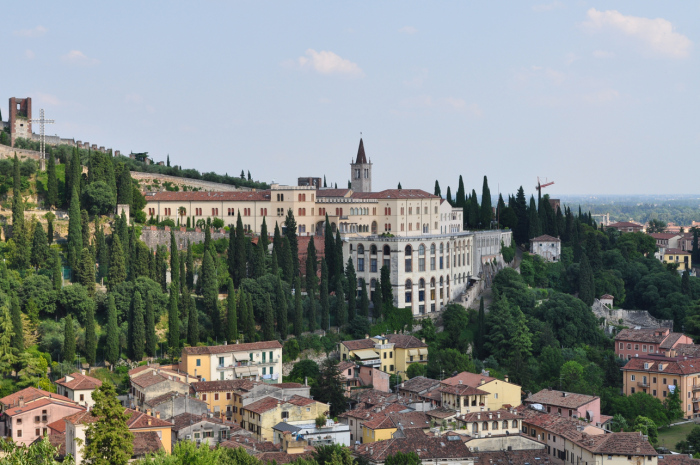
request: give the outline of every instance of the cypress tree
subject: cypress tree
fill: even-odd
[[[283,255],[282,268],[282,277],[286,282],[291,283],[293,279],[294,275],[294,263],[292,255],[292,250],[287,235],[283,239],[283,246],[281,250]]]
[[[209,315],[211,319],[213,327],[213,331],[216,337],[222,336],[222,331],[220,313],[218,303],[218,281],[214,262],[209,250],[205,250],[202,265],[202,285],[203,301],[205,310]]]
[[[54,219],[51,215],[47,219],[47,241],[50,246],[53,242],[54,234]]]
[[[93,305],[89,305],[86,312],[86,324],[85,328],[86,348],[86,360],[89,365],[92,366],[96,363],[97,341],[94,314],[95,310]]]
[[[466,193],[462,175],[459,176],[458,187],[455,199],[455,206],[459,208],[459,207],[466,208]],[[466,214],[466,209],[465,212]]]
[[[270,341],[275,339],[274,322],[274,317],[270,300],[269,296],[265,296],[265,305],[263,315],[262,332],[263,340]]]
[[[335,281],[329,280],[329,283],[335,287],[337,283],[344,275],[343,256],[342,241],[339,230],[336,232],[335,247],[335,251],[334,262],[335,270],[333,274]]]
[[[62,271],[62,264],[60,256],[57,250],[52,250],[52,277],[53,289],[57,291],[61,289],[63,280]]]
[[[528,208],[529,219],[528,224],[529,226],[528,239],[532,239],[539,236],[541,232],[539,221],[539,217],[535,203],[534,196],[531,196],[529,210]]]
[[[31,255],[30,260],[31,265],[36,269],[47,265],[49,256],[49,245],[43,227],[40,222],[36,222],[32,239]]]
[[[126,280],[126,269],[124,261],[124,256],[119,235],[117,234],[112,234],[112,241],[110,253],[108,279],[108,289],[111,291],[120,283]]]
[[[199,334],[198,315],[198,311],[191,299],[189,289],[186,287],[183,292],[182,298],[185,299],[189,309],[188,316],[187,339],[188,344],[193,347],[199,343]]]
[[[13,161],[13,190],[12,209],[13,231],[13,238],[14,236],[14,232],[22,229],[24,225],[24,206],[21,191],[21,178],[19,161],[16,152]]]
[[[315,284],[311,290],[307,289],[307,294],[309,298],[308,320],[309,322],[309,331],[314,331],[318,328],[317,317],[316,289],[316,285]]]
[[[480,219],[480,209],[477,196],[475,190],[473,189],[470,197],[471,201],[469,205],[469,219],[471,223],[473,228],[478,228],[481,222]]]
[[[306,287],[307,291],[310,289],[314,289],[317,284],[318,280],[317,275],[317,256],[313,237],[308,242],[307,251],[305,273]]]
[[[75,358],[75,348],[76,344],[73,324],[73,320],[72,315],[68,315],[68,316],[64,318],[64,337],[63,356],[63,360],[67,362],[73,362]]]
[[[231,275],[234,281],[234,285],[239,288],[242,280],[246,277],[246,242],[245,233],[240,213],[240,211],[238,211],[235,233],[234,269],[234,273]]]
[[[123,248],[128,244],[129,240],[128,222],[124,211],[122,211],[120,216],[120,220],[118,224],[118,235],[119,233],[121,243]]]
[[[96,285],[95,280],[95,267],[92,252],[87,248],[83,248],[79,265],[77,271],[78,282],[86,287],[89,295],[93,297],[95,293],[95,289]]]
[[[584,253],[581,258],[579,276],[579,298],[588,306],[592,305],[595,295],[595,283],[593,277],[593,272],[590,266],[588,258]]]
[[[455,203],[453,199],[452,198],[451,189],[449,185],[447,188],[446,199],[446,200],[451,206],[455,206]]]
[[[359,312],[359,316],[366,318],[369,316],[369,299],[366,282],[363,278],[362,280],[361,290],[360,303]]]
[[[279,270],[278,263],[277,252],[273,247],[271,258],[271,268],[270,273],[274,276],[279,276]]]
[[[265,275],[265,258],[262,246],[259,241],[257,245],[253,246],[252,254],[253,254],[251,266],[252,270],[251,277],[256,279],[261,277]]]
[[[204,250],[209,250],[211,254],[212,252],[211,233],[210,218],[207,218],[207,224],[204,230],[205,234],[204,245]]]
[[[89,218],[87,210],[81,210],[80,214],[81,224],[80,222],[81,228],[82,247],[89,247],[90,243]],[[79,253],[83,250],[81,249]]]
[[[56,175],[55,156],[54,158],[53,150],[49,154],[49,158],[47,164],[47,185],[46,206],[50,209],[55,208],[58,204],[58,183]]]
[[[277,257],[278,261],[278,267],[282,268],[282,255],[281,250],[283,246],[283,243],[279,227],[279,226],[276,222],[273,238],[273,252],[277,251],[276,252]]]
[[[288,317],[287,300],[282,287],[282,282],[280,278],[277,278],[275,301],[276,309],[277,331],[279,332],[281,340],[286,340],[288,333]]]
[[[239,331],[239,335],[242,335],[247,338],[250,331],[248,327],[248,323],[249,321],[248,317],[247,304],[248,300],[243,289],[240,289],[238,299]]]
[[[170,243],[170,257],[171,279],[171,288],[175,293],[179,294],[180,275],[179,254],[176,239],[175,241],[174,231],[171,230]]]
[[[175,358],[178,354],[179,348],[179,337],[180,333],[179,324],[179,316],[177,298],[177,294],[172,291],[170,295],[169,308],[168,335],[168,345],[171,358]]]
[[[329,299],[329,285],[328,268],[325,259],[321,259],[321,281],[320,294],[321,316],[321,329],[326,331],[330,328]]]
[[[167,249],[163,246],[157,246],[155,257],[155,281],[160,283],[163,292],[167,292],[167,284],[166,280],[167,266],[168,268],[166,257],[167,253]]]
[[[268,256],[269,236],[266,223],[266,218],[264,215],[260,232],[259,245],[261,245],[263,254],[266,258]]]
[[[691,285],[690,282],[690,277],[689,272],[687,269],[683,272],[682,276],[681,285],[681,293],[687,296],[691,299],[693,298]]]
[[[19,300],[17,296],[13,294],[11,302],[11,313],[13,332],[11,339],[11,345],[20,355],[24,350],[24,334],[22,316]]]
[[[356,313],[357,304],[356,300],[357,288],[357,279],[356,274],[351,256],[347,263],[345,273],[348,291],[347,293],[348,301],[348,321],[352,322],[355,317]]]
[[[238,337],[238,328],[236,308],[236,302],[235,291],[232,278],[229,278],[227,284],[228,291],[227,302],[227,306],[226,337],[229,343],[233,343]]]
[[[483,228],[490,229],[491,222],[493,215],[492,205],[491,198],[490,190],[488,185],[487,176],[484,176],[482,191],[481,215],[481,223]]]
[[[113,293],[107,293],[107,324],[106,331],[107,339],[106,337],[105,359],[113,365],[118,361],[120,353],[119,342],[119,330],[117,320],[117,313]]]
[[[71,197],[69,212],[68,243],[68,263],[72,270],[76,270],[81,251],[83,247],[82,240],[82,236],[81,219],[78,187],[74,185],[74,191]]]
[[[434,189],[434,195],[438,197],[442,197],[441,194],[440,186],[438,181],[436,178]]]
[[[179,253],[179,270],[180,290],[183,290],[186,285],[186,268],[185,264],[186,260],[186,251],[185,253],[184,251]]]
[[[334,265],[336,257],[335,256],[336,251],[335,247],[335,243],[332,232],[331,225],[328,219],[328,215],[326,214],[324,234],[324,256],[327,266],[329,266],[329,272],[333,273],[336,270]],[[314,267],[314,271],[318,271],[316,267]],[[316,273],[314,272],[313,276],[316,276]],[[333,277],[330,275],[329,279]],[[307,274],[307,280],[308,278],[308,272]]]
[[[594,274],[602,269],[603,265],[602,260],[602,254],[600,244],[596,236],[598,235],[595,233],[589,233],[586,242],[586,254],[589,260],[589,263]]]
[[[191,244],[188,239],[186,261],[186,287],[191,290],[194,286],[194,262],[193,253],[192,249]]]
[[[376,281],[374,292],[372,295],[373,311],[373,317],[378,319],[382,316],[382,312],[383,304],[384,300],[383,299],[382,289],[380,281]]]
[[[285,237],[288,241],[291,248],[292,268],[293,275],[286,281],[291,284],[293,280],[293,277],[297,275],[299,271],[298,248],[297,225],[291,208],[290,208],[285,219]]]
[[[381,271],[380,278],[380,283],[382,295],[382,302],[385,307],[389,308],[393,306],[393,288],[391,284],[389,267],[382,266]]]
[[[98,272],[98,278],[100,279],[107,276],[109,267],[109,250],[107,246],[103,228],[102,225],[97,225],[97,219],[96,217],[95,232],[96,260],[99,265]]]
[[[303,311],[301,299],[301,279],[298,275],[295,282],[294,308],[293,332],[296,337],[300,337],[303,331]]]
[[[256,324],[255,320],[252,299],[252,295],[247,295],[247,327],[249,332],[247,336],[250,342],[254,342],[256,338]],[[269,303],[269,297],[268,300]]]
[[[156,354],[157,338],[155,331],[155,316],[151,294],[148,291],[145,296],[145,354],[150,357],[155,357]]]
[[[580,263],[583,252],[579,235],[578,229],[578,221],[577,219],[572,228],[572,237],[574,257],[574,262]]]
[[[122,164],[123,165],[117,181],[117,204],[124,204],[131,205],[133,201],[133,184],[129,168]]]
[[[480,299],[479,309],[477,319],[477,330],[475,334],[474,343],[476,351],[476,355],[481,361],[485,356],[485,344],[486,328],[484,303],[483,296]]]
[[[336,322],[338,327],[343,327],[347,323],[348,315],[346,303],[345,298],[344,286],[343,279],[338,279],[336,289]]]
[[[130,351],[132,359],[136,361],[140,361],[143,359],[145,346],[145,336],[146,338],[144,315],[143,304],[140,292],[135,290],[132,302],[132,317],[130,323],[132,325],[130,345]]]
[[[517,244],[523,244],[529,240],[528,214],[527,207],[527,203],[523,188],[520,185],[515,198],[515,211],[517,218],[517,226],[514,232],[514,237]]]

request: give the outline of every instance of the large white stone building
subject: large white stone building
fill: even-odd
[[[191,225],[200,219],[221,218],[227,225],[234,225],[239,211],[246,230],[259,234],[264,217],[270,232],[277,222],[281,227],[290,208],[295,215],[298,236],[322,235],[327,217],[334,232],[339,230],[343,239],[344,263],[352,256],[358,277],[367,281],[369,292],[373,291],[383,265],[389,266],[396,306],[411,307],[415,315],[437,311],[465,289],[473,277],[479,277],[483,263],[493,261],[500,253],[500,244],[510,245],[512,232],[496,230],[471,232],[463,230],[463,212],[439,197],[419,189],[391,189],[375,192],[371,191],[372,163],[367,160],[362,139],[355,160],[351,165],[351,189],[318,188],[314,185],[288,186],[273,184],[269,190],[241,192],[168,192],[146,193],[147,204],[145,210],[148,216],[171,219],[184,225],[189,217]]]

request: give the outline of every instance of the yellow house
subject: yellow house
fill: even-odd
[[[507,377],[503,381],[485,374],[476,374],[468,372],[463,372],[442,381],[442,385],[453,386],[464,385],[478,388],[478,389],[487,393],[485,402],[485,407],[490,410],[497,410],[510,407],[518,407],[521,403],[521,386],[509,382]]]
[[[391,374],[405,374],[409,365],[415,363],[427,364],[428,356],[428,347],[425,342],[411,335],[397,334],[390,334],[349,341],[339,342],[339,350],[341,361],[358,361],[365,365],[372,366]]]
[[[228,344],[213,346],[184,347],[181,355],[180,370],[203,381],[245,379],[263,381],[269,383],[276,383],[281,381],[282,365],[282,346],[278,340],[239,344]]]
[[[198,382],[191,383],[191,389],[194,391],[195,397],[205,402],[210,412],[230,417],[232,421],[240,424],[242,419],[241,412],[244,394],[262,383],[245,379],[233,380]]]
[[[668,264],[677,264],[679,271],[691,270],[692,266],[692,256],[690,251],[683,250],[675,248],[669,248],[663,250],[663,263]]]
[[[376,413],[375,417],[362,423],[362,444],[391,439],[393,435],[400,427],[404,430],[409,429],[419,429],[427,432],[430,427],[430,418],[424,412],[414,411],[404,413],[394,412],[383,412]]]
[[[272,441],[274,437],[273,427],[283,421],[315,420],[319,416],[327,416],[329,409],[329,405],[308,398],[295,395],[286,400],[282,400],[272,397],[266,397],[242,407],[242,416],[241,427],[247,429],[253,433],[258,441]]]
[[[629,360],[623,368],[623,390],[625,395],[630,395],[640,391],[651,395],[664,402],[672,390],[679,389],[679,394],[685,418],[695,418],[700,417],[700,358],[690,358],[685,360],[671,361],[663,361],[652,359],[634,358]]]

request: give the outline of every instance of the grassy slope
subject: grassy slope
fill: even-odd
[[[693,423],[688,423],[682,425],[659,429],[658,434],[659,438],[658,443],[659,445],[675,451],[675,444],[684,439],[697,424]]]

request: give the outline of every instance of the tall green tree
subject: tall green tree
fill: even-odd
[[[592,269],[589,263],[588,257],[584,254],[581,259],[579,274],[579,284],[578,288],[579,292],[579,297],[586,305],[591,306],[593,303],[595,296],[595,283]]]
[[[317,265],[317,255],[313,238],[311,238],[308,243],[305,267],[305,282],[307,291],[316,287],[318,282],[317,273],[318,270]],[[327,254],[328,248],[326,245],[325,251]],[[329,226],[326,230],[330,231]]]
[[[434,195],[438,197],[442,197],[441,195],[441,191],[440,186],[438,180],[435,181],[434,191]]]
[[[96,361],[97,347],[97,340],[95,324],[94,305],[89,305],[86,313],[85,336],[85,349],[86,361],[90,366],[94,366]]]
[[[485,348],[486,326],[484,303],[483,295],[480,299],[479,308],[477,319],[477,325],[476,332],[474,336],[475,355],[482,361],[485,356],[486,351]]]
[[[40,267],[45,267],[49,262],[49,248],[47,238],[43,228],[40,222],[35,222],[34,231],[32,241],[30,263],[37,269]]]
[[[449,187],[448,185],[447,190],[446,196],[445,198],[448,203],[452,206],[455,206],[455,203],[452,197],[450,185]]]
[[[389,308],[393,305],[393,289],[390,278],[390,271],[388,267],[382,266],[380,273],[380,282],[382,301],[384,307]]]
[[[294,298],[294,309],[293,332],[297,338],[300,337],[303,331],[303,311],[301,297],[301,279],[298,275],[295,281]]]
[[[329,283],[328,268],[324,257],[321,261],[321,280],[320,293],[321,319],[321,329],[328,330],[330,326],[329,290]]]
[[[482,190],[481,212],[480,217],[482,228],[489,229],[493,217],[493,213],[490,190],[488,184],[487,176],[484,176]]]
[[[530,203],[528,210],[528,224],[529,226],[528,239],[531,239],[537,237],[541,234],[540,220],[538,214],[537,208],[535,202],[534,196],[531,196]]]
[[[327,213],[325,218],[324,239],[324,258],[329,271],[331,274],[335,272],[336,251],[334,237],[332,231],[331,224],[329,221]],[[317,269],[316,265],[314,263],[314,273],[313,275],[315,278]],[[334,276],[329,275],[329,282]],[[307,281],[309,278],[307,267]],[[314,259],[316,259],[316,254],[314,254]]]
[[[348,260],[345,271],[345,275],[347,284],[348,312],[348,321],[351,322],[355,318],[357,307],[356,294],[357,296],[357,278],[353,263],[351,256]]]
[[[143,359],[145,348],[145,335],[146,337],[143,303],[140,292],[135,291],[131,303],[131,317],[129,323],[131,327],[129,332],[131,337],[129,341],[129,353],[133,360],[140,361]]]
[[[189,309],[188,316],[187,337],[187,341],[190,346],[195,347],[199,342],[199,332],[198,315],[198,311],[196,307],[192,301],[189,290],[187,287],[183,291],[182,299],[185,299]]]
[[[373,318],[380,318],[382,315],[383,306],[384,302],[381,284],[380,282],[376,282],[374,292],[372,293],[373,313]]]
[[[188,289],[193,289],[194,285],[194,260],[192,248],[191,244],[188,239],[186,261],[186,285]]]
[[[11,346],[20,354],[25,351],[24,342],[24,331],[22,319],[22,314],[18,297],[13,294],[11,301],[11,310],[12,326],[13,332],[11,336]]]
[[[291,208],[289,208],[285,220],[285,237],[289,242],[292,259],[292,266],[293,274],[288,281],[291,285],[293,278],[299,271],[298,248],[297,225]]]
[[[19,161],[16,152],[13,161],[13,187],[12,210],[13,232],[15,230],[20,230],[24,225],[24,204],[21,191],[21,178]]]
[[[268,257],[268,247],[270,242],[269,239],[269,235],[266,222],[266,217],[264,216],[260,231],[259,243],[261,247],[263,253],[266,258]]]
[[[281,340],[286,340],[288,333],[288,314],[287,299],[283,289],[281,280],[278,276],[275,288],[276,294],[275,299],[277,330],[279,332]]]
[[[133,202],[133,182],[131,177],[129,167],[123,166],[120,172],[119,177],[116,182],[117,194],[117,204],[121,205],[125,204],[130,206]]]
[[[246,242],[245,233],[242,222],[240,211],[238,213],[235,231],[234,267],[232,276],[236,287],[240,287],[241,282],[246,276]]]
[[[462,175],[459,176],[458,187],[455,199],[455,206],[459,208],[459,207],[463,208],[466,207],[466,193]],[[465,218],[467,212],[465,209]]]
[[[72,314],[71,316],[70,314],[64,318],[64,335],[63,356],[63,360],[67,362],[72,362],[75,358],[75,351],[76,345]]]
[[[248,294],[247,297],[247,327],[249,332],[247,335],[247,337],[250,342],[254,342],[256,338],[256,333],[257,333],[255,320],[253,308],[252,295]]]
[[[227,285],[228,294],[227,299],[226,337],[229,343],[235,342],[238,338],[238,320],[236,304],[235,288],[232,279],[229,278]]]
[[[81,222],[80,224],[81,226],[82,247],[90,247],[90,243],[89,218],[87,210],[81,210],[80,216]]]
[[[359,316],[366,318],[369,316],[369,298],[368,294],[366,280],[362,279],[361,293],[360,300],[359,312]]]
[[[78,265],[77,272],[78,283],[82,284],[87,289],[90,296],[94,297],[96,285],[95,280],[95,266],[93,256],[89,249],[85,247],[82,250],[80,261]]]
[[[180,290],[179,291],[180,278],[179,274],[180,270],[179,259],[179,254],[177,244],[174,233],[171,229],[170,242],[170,257],[171,279],[171,289],[175,289],[173,291],[179,294]]]
[[[270,301],[269,296],[265,296],[265,301],[263,313],[262,332],[262,336],[264,341],[270,341],[275,339],[274,322],[274,315]]]
[[[152,357],[156,357],[157,339],[155,328],[155,316],[153,303],[153,299],[150,292],[146,292],[145,297],[145,345],[144,349],[147,356]]]
[[[178,355],[179,349],[180,323],[179,318],[177,294],[173,292],[170,295],[168,319],[168,342],[169,352],[172,358],[174,358]]]
[[[223,332],[221,325],[221,318],[218,303],[218,280],[214,260],[208,250],[205,250],[202,265],[202,289],[204,308],[207,313],[211,318],[215,337],[221,336]]]
[[[334,417],[343,413],[347,408],[347,400],[345,396],[345,391],[342,385],[342,377],[338,368],[338,361],[330,358],[328,358],[322,363],[319,377],[316,384],[312,386],[311,393],[314,399],[322,403],[330,404],[330,416]]]
[[[284,236],[283,241],[283,246],[281,250],[282,254],[282,277],[286,282],[291,283],[295,275],[294,268],[294,260],[292,254],[292,250],[291,245],[287,236]]]
[[[50,209],[55,208],[58,204],[58,182],[56,174],[55,158],[52,150],[49,154],[49,158],[47,164],[47,183],[46,206]]]
[[[112,234],[112,241],[110,251],[108,281],[108,289],[111,291],[119,284],[126,280],[126,268],[123,251],[120,238],[118,234]]]
[[[98,465],[126,465],[130,460],[133,454],[133,447],[134,437],[127,425],[128,415],[118,399],[113,383],[105,382],[98,389],[94,391],[92,396],[94,404],[91,410],[92,416],[98,419],[87,426],[85,446],[83,450],[85,463]]]
[[[342,327],[346,325],[348,321],[347,308],[345,298],[344,286],[343,279],[339,279],[336,288],[336,323],[338,327]]]
[[[105,359],[113,365],[119,360],[120,353],[119,340],[119,330],[117,320],[117,312],[113,293],[107,293],[107,317],[106,336]]]
[[[10,310],[7,305],[0,306],[0,373],[10,373],[17,360],[16,351],[12,344],[12,340],[14,336],[13,322]]]
[[[523,188],[520,186],[515,197],[514,209],[517,217],[517,226],[514,232],[514,238],[517,244],[525,244],[529,239],[529,220],[527,202]]]
[[[98,271],[98,279],[102,279],[108,275],[109,265],[109,249],[107,246],[104,230],[101,224],[98,224],[98,220],[96,217],[95,222],[95,237],[94,241],[96,249],[96,260],[99,266]]]

